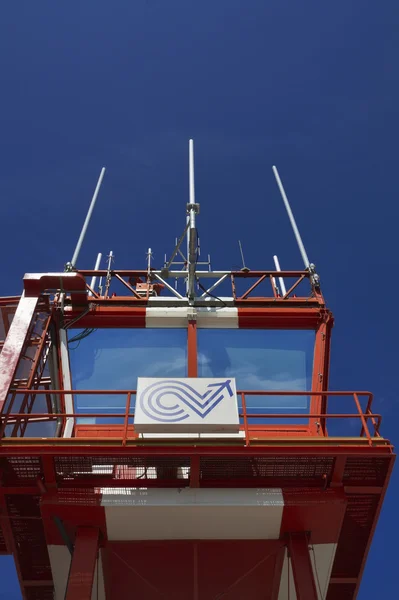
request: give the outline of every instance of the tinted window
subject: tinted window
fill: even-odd
[[[311,389],[313,357],[315,334],[314,330],[258,330],[234,329],[207,330],[198,330],[198,375],[205,377],[236,377],[237,390],[274,391],[307,391]],[[306,413],[309,409],[309,396],[248,396],[246,398],[247,407],[252,414],[269,413]],[[266,421],[250,420],[252,424]],[[288,419],[287,424],[296,422]]]
[[[73,388],[79,390],[90,389],[136,390],[138,377],[187,377],[187,329],[147,329],[107,329],[97,330],[79,342],[70,342],[69,347]],[[105,412],[112,413],[125,411],[126,396],[106,395],[75,395],[75,407],[78,412]],[[109,423],[111,420],[97,419],[97,423]],[[77,335],[75,330],[69,334],[70,339]],[[132,396],[132,408],[136,399]]]

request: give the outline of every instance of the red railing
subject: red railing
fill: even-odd
[[[326,391],[311,392],[305,391],[262,391],[246,390],[237,392],[237,396],[241,397],[242,411],[239,415],[244,422],[240,428],[244,433],[246,445],[250,445],[252,438],[260,436],[264,438],[271,437],[286,436],[295,431],[297,435],[312,435],[316,437],[328,437],[325,424],[330,420],[340,419],[344,420],[353,419],[359,419],[361,426],[360,432],[357,437],[366,437],[370,446],[373,444],[373,438],[380,437],[381,415],[373,413],[371,409],[373,396],[370,392]],[[52,421],[59,418],[70,418],[123,419],[123,427],[121,437],[122,445],[126,445],[128,437],[129,421],[134,419],[134,412],[131,412],[131,398],[136,394],[136,390],[52,390],[46,389],[32,390],[19,388],[12,390],[12,394],[30,395],[34,398],[39,395],[65,395],[69,394],[78,395],[109,395],[126,396],[126,403],[124,412],[107,413],[103,412],[43,413],[12,413],[11,408],[1,416],[0,433],[0,438],[8,437],[6,431],[7,425],[14,425],[12,433],[16,431],[16,425],[32,422],[41,422]],[[286,412],[282,413],[257,413],[247,407],[247,396],[300,396],[324,398],[349,397],[353,400],[357,412],[349,413],[311,413],[306,411],[299,413]],[[280,425],[277,420],[300,420],[307,420],[307,425]],[[271,419],[276,421],[276,425],[264,424],[252,424],[248,422],[252,420]],[[364,397],[368,402],[363,410],[359,399]],[[372,427],[372,434],[370,433],[369,422]],[[340,435],[336,437],[350,437]]]

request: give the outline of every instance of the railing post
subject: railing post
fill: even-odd
[[[246,446],[250,445],[249,433],[248,428],[248,423],[246,405],[245,393],[243,391],[241,394],[243,412],[244,426],[244,427]]]
[[[122,445],[126,446],[127,441],[128,427],[128,422],[130,409],[131,401],[131,392],[129,391],[127,395],[126,408],[124,424],[123,438]]]
[[[355,393],[353,394],[356,406],[359,413],[362,424],[362,428],[364,431],[368,440],[370,446],[371,445],[372,445],[371,435],[370,434],[366,420],[362,411],[361,407],[357,393],[353,392]]]

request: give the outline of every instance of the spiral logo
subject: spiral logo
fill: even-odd
[[[231,378],[221,382],[208,384],[204,394],[200,394],[194,387],[180,380],[166,379],[164,380],[159,380],[147,386],[140,394],[138,398],[138,402],[142,411],[151,419],[159,422],[168,423],[176,423],[185,420],[194,412],[203,419],[216,407],[227,394],[230,397],[234,395],[231,387]]]

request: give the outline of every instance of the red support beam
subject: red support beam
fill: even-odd
[[[281,581],[282,571],[284,563],[285,553],[285,546],[281,546],[279,550],[276,557],[274,577],[273,580],[273,585],[271,595],[271,600],[278,600]]]
[[[307,534],[305,532],[289,534],[288,548],[290,555],[296,592],[297,600],[318,600],[318,595],[308,546],[309,542]]]
[[[193,456],[192,458],[191,456],[190,467],[190,487],[195,488],[196,488],[200,487],[200,457],[198,456]]]
[[[99,530],[95,528],[85,527],[79,527],[76,533],[75,544],[67,586],[65,600],[91,600],[94,575],[99,546]]]
[[[188,323],[187,337],[188,345],[188,377],[197,377],[197,325],[195,320],[189,320]]]
[[[316,335],[314,351],[313,371],[312,382],[312,392],[320,391],[328,389],[329,346],[327,332],[329,327],[328,322],[330,318],[329,313],[326,313],[323,320],[320,324],[316,331]],[[327,395],[312,396],[310,403],[310,413],[325,413],[327,406]],[[318,420],[310,419],[310,431],[315,435],[326,435],[326,418],[321,418]]]
[[[12,383],[32,320],[38,301],[38,297],[28,297],[22,296],[6,339],[0,357],[0,413],[8,395],[10,387]]]

